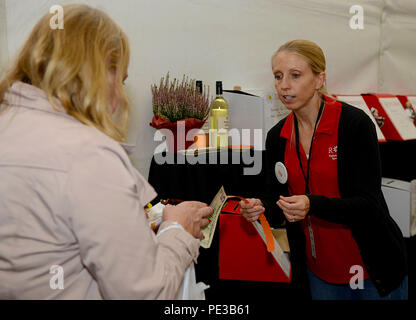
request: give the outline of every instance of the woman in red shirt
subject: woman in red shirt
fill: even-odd
[[[267,172],[271,194],[261,199],[250,199],[249,204],[241,203],[243,215],[250,221],[257,220],[260,213],[265,212],[271,222],[281,222],[276,216],[284,217],[288,223],[288,232],[292,255],[302,253],[306,259],[307,272],[313,299],[377,299],[382,298],[407,299],[407,266],[404,242],[400,231],[390,217],[382,194],[378,148],[373,124],[362,111],[329,97],[325,87],[325,58],[321,48],[311,41],[295,40],[283,45],[272,57],[272,68],[275,79],[275,87],[280,99],[292,113],[269,131],[266,142]],[[396,256],[397,271],[380,267],[382,255],[372,248],[377,232],[372,237],[370,229],[377,228],[377,221],[382,221],[379,225],[379,232],[384,234],[386,245]],[[283,172],[278,181],[274,176],[275,163]],[[356,144],[356,149],[349,149],[351,144]],[[366,163],[363,156],[370,160]]]

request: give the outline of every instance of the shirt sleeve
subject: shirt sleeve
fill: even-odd
[[[143,206],[143,196],[153,194],[146,188],[151,188],[144,179],[137,179],[127,158],[108,148],[97,148],[79,155],[73,162],[64,193],[64,210],[74,233],[78,241],[81,261],[97,282],[101,293],[104,299],[174,299],[183,278],[185,270],[198,255],[200,241],[181,228],[170,228],[157,237],[148,225]],[[159,229],[164,230],[170,223],[164,222]]]

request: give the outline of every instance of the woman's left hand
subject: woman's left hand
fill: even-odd
[[[305,195],[297,195],[288,197],[280,196],[280,198],[277,202],[277,204],[282,210],[286,218],[290,222],[295,222],[300,221],[304,219],[308,213],[310,208],[310,203],[309,198]]]

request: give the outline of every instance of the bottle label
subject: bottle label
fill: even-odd
[[[216,116],[214,112],[214,115],[210,117],[210,128],[209,135],[210,147],[227,147],[228,145],[228,128],[229,124],[228,119],[228,115],[224,116],[224,114],[222,111],[223,115],[221,116],[217,115]]]
[[[218,124],[218,129],[219,131],[222,130],[222,129],[227,131],[228,129],[229,124],[228,117],[228,116],[224,117],[219,117],[217,118]]]

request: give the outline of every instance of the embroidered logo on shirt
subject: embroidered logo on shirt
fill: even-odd
[[[329,147],[328,152],[329,157],[333,160],[337,160],[337,152],[338,146],[332,146],[334,147]]]

